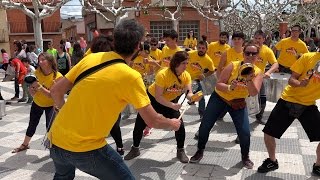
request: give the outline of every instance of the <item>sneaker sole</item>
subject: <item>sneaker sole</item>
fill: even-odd
[[[189,163],[199,163],[203,157],[201,158],[200,159],[195,161],[196,160],[191,160],[190,158]]]
[[[275,168],[265,169],[261,170],[263,169],[258,169],[257,172],[260,173],[266,173],[272,171],[273,171],[279,168],[280,167],[275,167],[273,167]]]

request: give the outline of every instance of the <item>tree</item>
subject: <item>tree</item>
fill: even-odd
[[[123,3],[125,1],[123,0],[113,0],[108,2],[110,3],[103,1],[105,0],[83,0],[85,1],[80,0],[81,5],[82,4],[84,11],[91,13],[96,13],[99,15],[108,22],[110,22],[114,24],[114,26],[119,23],[122,19],[128,17],[128,13],[131,11],[136,11],[140,8],[142,0],[139,0],[135,1],[135,6],[131,7],[125,7]],[[102,12],[107,12],[108,16],[104,13]]]
[[[313,0],[306,2],[302,0],[301,0],[297,10],[296,17],[294,17],[290,20],[292,20],[292,24],[299,24],[304,30],[305,37],[310,38],[312,30],[312,27],[315,31],[316,35],[316,37],[319,37],[319,32],[318,32],[320,20],[320,15],[319,17],[320,11],[320,1],[316,0]]]
[[[4,9],[16,9],[21,10],[21,11],[32,19],[33,26],[34,32],[35,44],[38,45],[43,51],[43,40],[42,35],[41,20],[51,16],[55,12],[61,8],[61,6],[70,1],[71,0],[59,0],[58,2],[54,0],[52,0],[52,2],[46,4],[41,2],[41,0],[32,0],[32,5],[33,11],[30,10],[25,4],[21,3],[14,2],[11,0],[0,0],[0,7]]]

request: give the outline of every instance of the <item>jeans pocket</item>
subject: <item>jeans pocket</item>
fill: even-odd
[[[69,152],[65,154],[66,158],[76,167],[82,171],[89,173],[94,171],[95,164],[94,151],[90,151],[88,152],[79,152],[75,153],[73,152]]]

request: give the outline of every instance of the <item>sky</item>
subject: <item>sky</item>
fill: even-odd
[[[61,16],[62,19],[66,19],[70,17],[74,17],[75,16],[76,18],[80,18],[82,17],[81,13],[82,13],[81,9],[82,9],[81,5],[79,1],[80,0],[71,0],[71,1],[67,3],[63,6],[62,6],[60,10]]]

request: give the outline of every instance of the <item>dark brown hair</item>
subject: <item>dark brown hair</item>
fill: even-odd
[[[170,66],[169,66],[171,71],[172,71],[177,78],[179,82],[180,84],[181,82],[181,81],[178,76],[176,70],[176,69],[181,63],[182,62],[188,59],[189,58],[189,54],[187,52],[183,51],[179,51],[175,53],[172,58],[170,62]]]

